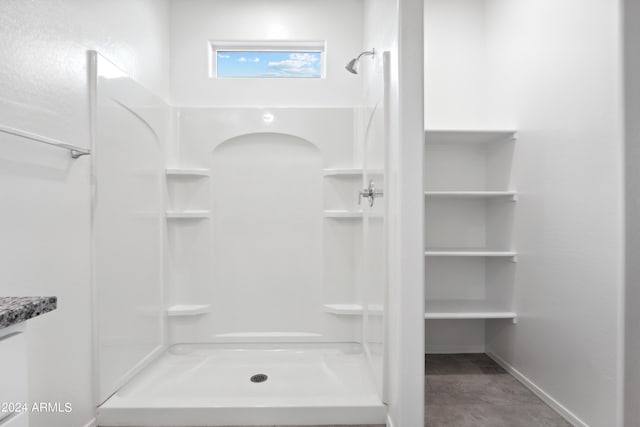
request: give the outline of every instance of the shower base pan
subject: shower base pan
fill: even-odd
[[[106,401],[98,410],[98,426],[170,427],[179,426],[289,425],[347,424],[385,424],[387,409],[378,395],[371,371],[362,348],[359,344],[193,344],[172,346],[165,353]]]

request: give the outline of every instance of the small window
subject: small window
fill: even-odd
[[[274,42],[211,42],[211,77],[220,78],[305,78],[318,79],[324,77],[324,42],[288,42],[284,43]]]

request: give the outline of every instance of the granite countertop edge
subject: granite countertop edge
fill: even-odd
[[[33,318],[56,309],[57,307],[57,297],[47,296],[42,297],[0,297],[0,329],[6,328]]]

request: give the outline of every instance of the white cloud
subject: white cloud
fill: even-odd
[[[247,62],[247,59],[244,57],[240,57],[238,60],[238,62]]]
[[[290,55],[290,59],[304,61],[310,63],[314,63],[318,61],[319,60],[319,56],[314,55],[307,53],[293,53],[291,54]]]
[[[230,57],[230,55],[218,54],[218,58],[221,59],[229,59]]]
[[[256,58],[251,59],[248,61],[253,62],[257,63],[260,62],[260,59],[256,57]]]
[[[289,59],[280,61],[272,61],[268,63],[268,67],[275,69],[283,73],[303,75],[308,74],[317,74],[318,70],[313,65],[319,60],[318,56],[315,56],[308,53],[290,53]]]

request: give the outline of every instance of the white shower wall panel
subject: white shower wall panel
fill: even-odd
[[[93,277],[95,297],[95,323],[99,401],[103,401],[131,377],[132,371],[163,346],[164,336],[163,262],[164,210],[163,188],[164,146],[169,130],[170,109],[167,104],[137,83],[106,59],[93,52],[90,60],[95,96],[92,100],[93,126],[93,242]]]
[[[179,129],[173,158],[168,159],[171,166],[209,168],[208,197],[198,197],[197,206],[211,212],[206,220],[172,222],[169,226],[170,252],[170,304],[207,304],[212,310],[204,315],[170,319],[170,340],[176,342],[291,341],[359,341],[361,334],[361,316],[347,316],[324,312],[323,304],[360,303],[357,273],[362,219],[324,218],[323,209],[358,210],[356,190],[362,179],[325,178],[323,168],[356,168],[354,156],[354,110],[350,108],[184,108],[179,110]]]

